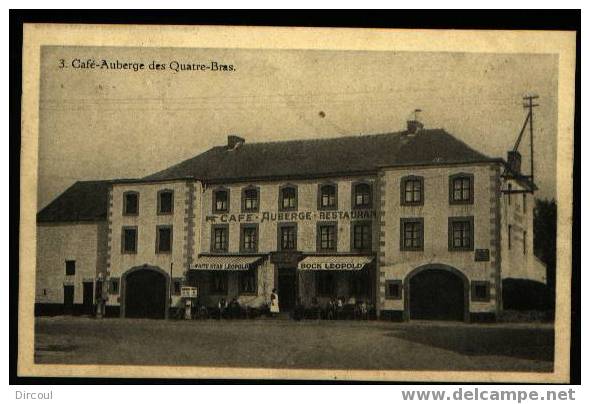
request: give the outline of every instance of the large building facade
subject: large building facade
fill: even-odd
[[[520,171],[520,155],[509,153],[508,162],[481,154],[442,130],[425,130],[419,122],[411,121],[404,132],[329,139],[247,144],[243,138],[229,135],[227,145],[216,147],[193,158],[142,179],[77,183],[38,214],[37,304],[39,308],[82,305],[88,311],[92,281],[94,298],[106,299],[107,314],[129,317],[166,317],[172,308],[182,305],[181,286],[197,287],[200,304],[214,308],[220,299],[237,299],[242,306],[257,308],[269,303],[273,288],[278,292],[281,311],[290,312],[296,305],[324,307],[332,298],[366,304],[381,318],[395,319],[493,320],[502,310],[502,280],[511,277],[544,282],[545,268],[532,254],[532,217],[534,185]],[[72,260],[77,268],[72,276]]]

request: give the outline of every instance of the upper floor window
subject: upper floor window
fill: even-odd
[[[325,184],[319,186],[319,190],[318,207],[320,209],[337,209],[337,186],[332,184]]]
[[[171,214],[173,211],[173,195],[174,195],[172,190],[163,190],[158,192],[158,214]]]
[[[449,183],[450,203],[455,204],[473,204],[473,174],[457,174],[450,177]]]
[[[469,251],[473,250],[474,240],[473,217],[451,217],[449,220],[449,250],[462,250]]]
[[[279,194],[279,201],[280,205],[279,206],[280,210],[297,210],[297,188],[293,186],[285,186],[280,189]]]
[[[213,208],[214,212],[227,212],[229,205],[229,190],[225,189],[219,189],[214,191],[213,196]]]
[[[241,252],[257,252],[258,248],[258,230],[257,225],[242,225],[241,232]]]
[[[423,177],[414,176],[403,177],[401,183],[401,199],[402,205],[419,205],[423,204]]]
[[[139,194],[136,192],[125,192],[123,196],[123,215],[137,215],[139,207]]]
[[[337,227],[335,223],[323,223],[319,222],[317,228],[317,251],[337,251]]]
[[[123,227],[122,232],[122,254],[135,254],[137,251],[137,227]]]
[[[229,227],[226,225],[212,225],[211,246],[211,252],[228,252],[228,245]]]
[[[403,250],[423,250],[424,231],[423,230],[423,218],[401,218],[400,221],[401,240],[400,249]]]
[[[292,251],[297,249],[297,229],[296,224],[284,224],[278,226],[278,243],[280,250]]]
[[[246,212],[257,212],[259,209],[259,192],[257,188],[253,187],[248,187],[242,191],[242,210]]]
[[[360,183],[353,186],[353,208],[369,208],[371,205],[371,186],[366,183]]]
[[[172,226],[157,226],[156,243],[156,253],[170,253],[172,250]]]
[[[372,247],[371,222],[353,222],[352,227],[352,249],[358,251],[370,251]]]
[[[76,265],[76,261],[74,260],[66,260],[65,263],[65,274],[68,275],[75,275]]]

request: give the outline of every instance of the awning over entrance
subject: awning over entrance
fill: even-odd
[[[189,270],[218,271],[238,271],[242,270],[244,271],[255,268],[264,258],[260,256],[204,256],[196,259],[194,263],[190,265]]]
[[[298,263],[298,270],[306,271],[311,270],[349,271],[354,271],[362,269],[373,260],[373,256],[308,256]]]

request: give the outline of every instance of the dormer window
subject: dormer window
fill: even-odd
[[[279,209],[283,211],[297,210],[297,188],[294,186],[285,186],[280,189],[279,194]]]
[[[337,186],[333,184],[324,184],[319,187],[318,209],[322,209],[326,210],[331,209],[337,209]]]
[[[229,190],[225,189],[219,189],[214,191],[213,198],[213,209],[215,213],[222,212],[227,212],[229,205]]]
[[[371,186],[366,183],[360,183],[353,186],[353,207],[358,209],[361,208],[371,208]]]
[[[130,191],[124,193],[123,198],[123,215],[138,215],[139,193]]]

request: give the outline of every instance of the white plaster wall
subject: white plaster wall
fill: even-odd
[[[94,282],[97,272],[105,262],[105,251],[99,244],[99,240],[106,240],[106,223],[88,222],[90,223],[71,223],[37,224],[37,257],[36,280],[36,303],[44,303],[63,304],[63,284],[74,285],[74,304],[81,304],[83,300],[83,281]],[[76,260],[76,270],[74,276],[65,276],[65,260]]]
[[[493,165],[486,165],[465,165],[416,168],[397,168],[385,169],[381,178],[382,205],[381,244],[379,293],[381,297],[379,304],[381,310],[404,310],[403,293],[402,299],[396,300],[385,299],[385,281],[390,280],[404,280],[410,271],[426,264],[444,264],[458,269],[471,281],[477,280],[490,281],[490,302],[470,302],[470,312],[495,311],[495,281],[496,271],[494,263],[495,245],[494,227],[497,167]],[[474,216],[474,251],[448,251],[448,218],[455,216]],[[424,218],[424,251],[400,251],[400,218]],[[468,173],[474,175],[474,204],[454,205],[449,203],[449,176],[458,173]],[[402,177],[409,175],[424,176],[424,204],[420,206],[400,206],[400,184]],[[475,249],[490,249],[490,262],[475,262]]]

